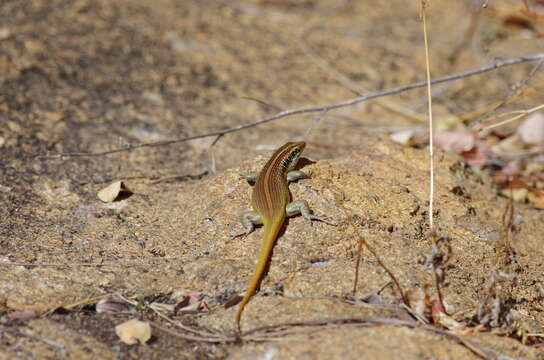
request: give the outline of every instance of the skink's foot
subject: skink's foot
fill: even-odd
[[[243,174],[242,173],[242,177],[249,183],[253,185],[257,181],[258,175],[259,177],[260,172],[247,172]]]
[[[262,224],[262,220],[261,216],[257,213],[253,211],[244,211],[240,216],[240,220],[245,229],[231,234],[231,237],[234,238],[251,233],[255,229],[255,225]]]
[[[323,222],[327,224],[335,226],[335,224],[329,221],[325,218],[317,216],[312,214],[307,201],[303,200],[297,200],[290,203],[286,206],[286,212],[287,216],[292,216],[300,214],[305,218],[311,221],[315,220]]]

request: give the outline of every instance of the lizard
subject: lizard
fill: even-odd
[[[240,323],[242,312],[261,281],[274,246],[286,217],[300,214],[308,220],[316,220],[328,223],[325,219],[312,214],[307,201],[303,200],[291,201],[291,194],[288,187],[288,183],[303,178],[308,178],[308,175],[301,171],[295,171],[294,169],[306,144],[305,142],[289,142],[276,150],[272,156],[265,165],[260,173],[252,172],[244,174],[243,177],[250,183],[255,182],[252,195],[252,203],[253,211],[245,211],[239,216],[244,229],[233,236],[247,235],[254,230],[255,225],[264,224],[264,232],[261,252],[253,276],[246,292],[239,305],[235,315],[235,333],[237,337],[240,332]]]

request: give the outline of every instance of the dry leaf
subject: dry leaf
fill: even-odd
[[[202,297],[200,293],[196,292],[192,292],[190,295],[186,297],[176,305],[176,312],[185,313],[196,313],[201,308],[202,302]]]
[[[98,198],[102,201],[108,203],[106,202],[111,202],[118,198],[122,193],[130,193],[130,190],[126,187],[122,181],[117,181],[100,190],[97,194]]]
[[[406,130],[403,130],[395,132],[390,135],[391,140],[402,145],[408,145],[412,139],[414,132],[414,130],[410,129]]]
[[[524,143],[529,144],[544,144],[544,115],[541,113],[533,113],[518,127],[517,131]]]
[[[445,309],[443,303],[437,299],[431,301],[431,307],[430,305],[431,315],[432,320],[433,318],[433,323],[437,324],[439,320],[439,314],[445,314]]]
[[[149,323],[136,319],[132,319],[116,326],[115,331],[116,333],[123,342],[129,345],[138,344],[136,343],[145,344],[151,337],[151,328]]]
[[[440,311],[433,315],[434,323],[440,325],[449,330],[458,330],[463,329],[467,326],[466,325],[457,321],[452,317],[443,312]]]
[[[531,203],[535,208],[540,209],[544,209],[544,190],[535,190],[537,191],[529,192],[528,194],[528,198]]]
[[[423,289],[419,288],[413,288],[406,291],[406,296],[408,300],[408,304],[411,309],[417,314],[423,318],[427,318],[429,314],[429,300],[427,295]]]
[[[518,151],[522,150],[524,146],[523,140],[519,134],[514,134],[497,143],[496,145],[492,146],[492,150],[495,154],[500,155]]]
[[[95,306],[97,313],[122,313],[133,312],[132,305],[120,298],[115,296],[108,296],[108,297],[101,299]]]
[[[152,309],[159,312],[174,313],[176,309],[176,305],[172,304],[162,303],[157,302],[153,302],[148,306]]]
[[[7,318],[11,320],[16,320],[25,321],[36,317],[39,315],[33,310],[26,310],[22,311],[15,311],[7,313]]]
[[[501,195],[502,195],[508,198],[512,198],[516,202],[524,202],[527,198],[528,194],[528,190],[525,188],[514,188],[512,189],[507,188],[500,190]]]
[[[229,299],[228,299],[224,305],[225,309],[227,309],[238,304],[243,298],[243,297],[237,294],[235,295]]]
[[[435,141],[437,146],[441,147],[445,151],[460,154],[464,152],[470,151],[475,145],[475,137],[474,133],[467,129],[462,124],[458,124],[454,131],[437,131],[434,136]]]
[[[536,162],[531,162],[527,163],[523,172],[523,175],[528,176],[535,175],[544,174],[544,163],[534,161]]]

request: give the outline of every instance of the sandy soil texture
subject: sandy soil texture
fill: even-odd
[[[365,92],[385,89],[425,79],[425,57],[416,1],[275,0],[213,1],[2,0],[0,8],[0,359],[479,359],[478,355],[452,338],[425,330],[388,325],[330,324],[271,339],[265,336],[248,342],[215,344],[181,339],[154,328],[152,339],[145,345],[126,345],[116,336],[115,325],[140,315],[168,327],[148,306],[153,303],[173,305],[185,301],[200,303],[202,312],[160,310],[176,321],[207,333],[231,335],[235,308],[223,305],[246,289],[258,255],[263,229],[233,240],[230,235],[240,228],[237,215],[250,207],[251,188],[239,174],[260,169],[274,149],[288,141],[307,140],[302,170],[312,175],[289,186],[295,199],[307,199],[315,213],[331,219],[337,226],[291,217],[276,245],[266,278],[243,314],[243,330],[278,323],[324,319],[379,317],[409,319],[385,271],[368,251],[363,252],[357,293],[351,298],[359,232],[363,235],[398,278],[403,288],[413,294],[433,280],[424,264],[430,250],[428,211],[428,153],[425,146],[407,147],[391,142],[389,135],[399,129],[425,129],[425,88],[328,112],[297,115],[227,135],[94,157],[40,157],[51,153],[105,151],[133,144],[194,135],[241,124],[287,109],[336,103]],[[488,296],[501,300],[501,316],[511,316],[507,326],[487,332],[457,332],[463,338],[497,354],[519,359],[544,359],[544,352],[525,337],[544,332],[543,240],[544,226],[542,211],[516,203],[509,262],[500,286],[493,286],[494,259],[501,256],[502,218],[508,204],[484,169],[469,168],[462,158],[436,150],[435,230],[452,249],[441,291],[454,319],[472,325],[478,308]],[[543,41],[525,37],[527,29],[504,25],[504,11],[521,7],[522,1],[490,2],[487,10],[477,2],[436,0],[428,11],[433,78],[490,64],[494,59],[532,54],[543,48]],[[507,97],[513,86],[524,80],[534,64],[522,64],[435,87],[434,111],[437,121],[478,109]],[[124,313],[96,313],[97,300],[119,294],[136,303]],[[115,180],[122,180],[133,194],[107,204],[97,199],[97,192]],[[542,93],[503,106],[505,110],[542,104]],[[477,13],[475,37],[466,36]],[[384,288],[368,302],[361,299]],[[530,81],[543,83],[540,72]]]

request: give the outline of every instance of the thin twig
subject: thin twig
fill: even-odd
[[[454,340],[468,349],[481,358],[487,360],[497,360],[501,358],[498,354],[470,340],[464,339],[460,336],[449,331],[416,322],[392,318],[370,318],[345,318],[290,322],[258,327],[241,333],[239,338],[231,336],[217,337],[205,337],[183,334],[164,327],[156,322],[148,321],[150,325],[173,336],[192,341],[215,343],[229,343],[238,342],[243,340],[258,341],[265,341],[269,340],[273,337],[299,333],[306,331],[303,329],[287,329],[291,328],[326,327],[335,327],[352,324],[368,324],[398,326],[424,330],[436,333],[447,337]]]
[[[261,327],[247,331],[241,334],[242,337],[256,333],[263,332],[267,332],[278,328],[293,327],[324,326],[343,324],[376,324],[397,326],[401,326],[420,329],[440,334],[455,340],[481,358],[488,360],[497,360],[501,357],[492,351],[483,347],[472,341],[464,339],[458,335],[451,332],[427,325],[417,323],[419,322],[403,320],[392,318],[342,318],[338,319],[334,319],[316,320],[304,322],[294,322],[274,325]]]
[[[381,97],[400,93],[409,90],[422,87],[427,86],[427,81],[421,81],[395,88],[371,93],[350,99],[339,103],[321,106],[293,109],[285,110],[253,122],[238,125],[230,128],[169,140],[154,142],[130,144],[124,147],[100,152],[71,152],[38,156],[38,158],[47,159],[59,159],[73,157],[89,157],[102,156],[122,152],[131,151],[138,148],[163,146],[187,141],[207,137],[221,135],[238,131],[256,126],[282,118],[299,114],[328,111],[349,106],[365,101]],[[492,71],[507,66],[544,59],[544,53],[507,59],[487,66],[435,79],[430,82],[434,84],[458,80],[467,77]]]
[[[31,267],[29,266],[46,267],[80,267],[78,266],[85,267],[120,267],[139,266],[144,264],[128,263],[32,263],[10,262],[6,262],[0,261],[0,265],[15,266],[25,266]]]
[[[487,112],[490,114],[493,114],[506,105],[511,103],[515,100],[519,98],[523,95],[524,90],[537,73],[542,67],[544,63],[544,59],[542,59],[536,63],[526,77],[520,81],[512,88],[504,99],[500,101],[493,105],[493,109]],[[493,124],[483,128],[485,130],[490,129],[494,127],[502,125],[507,122],[502,122],[498,124]],[[477,129],[482,128],[481,124],[477,124],[477,125],[472,126]]]
[[[153,311],[160,317],[164,319],[171,324],[182,329],[186,331],[191,332],[197,335],[208,338],[221,338],[221,335],[219,335],[198,330],[182,324],[171,319],[167,316],[161,312],[157,310],[152,307],[147,306],[147,308],[151,309]]]
[[[7,326],[0,324],[0,332],[5,332],[15,336],[25,337],[28,338],[38,341],[42,342],[54,348],[59,351],[64,351],[65,349],[65,345],[53,341],[45,338],[34,335],[28,334],[19,330],[11,328]]]
[[[305,26],[296,38],[297,43],[306,56],[326,73],[341,85],[359,97],[368,90],[357,84],[330,64],[330,62],[325,59],[313,50],[307,43],[304,38],[305,33],[309,32],[311,26]],[[376,101],[378,105],[397,114],[404,116],[413,121],[422,122],[426,120],[424,116],[404,107],[385,99],[380,99]]]
[[[356,263],[355,274],[354,282],[352,291],[354,296],[356,291],[358,280],[359,269],[360,259],[361,261],[362,246],[364,245],[367,249],[374,257],[378,263],[387,273],[394,283],[399,293],[404,304],[409,305],[408,299],[400,284],[400,283],[396,277],[393,273],[385,264],[378,255],[374,248],[367,242],[365,237],[361,234],[359,230],[355,225],[352,217],[344,206],[341,203],[340,205],[344,210],[349,220],[351,226],[357,234],[358,238],[358,254]]]
[[[223,343],[236,342],[237,338],[230,336],[225,336],[221,338],[215,337],[207,337],[183,334],[164,327],[161,325],[153,321],[147,320],[147,321],[151,326],[176,337],[182,338],[188,340],[201,342],[218,343]]]

